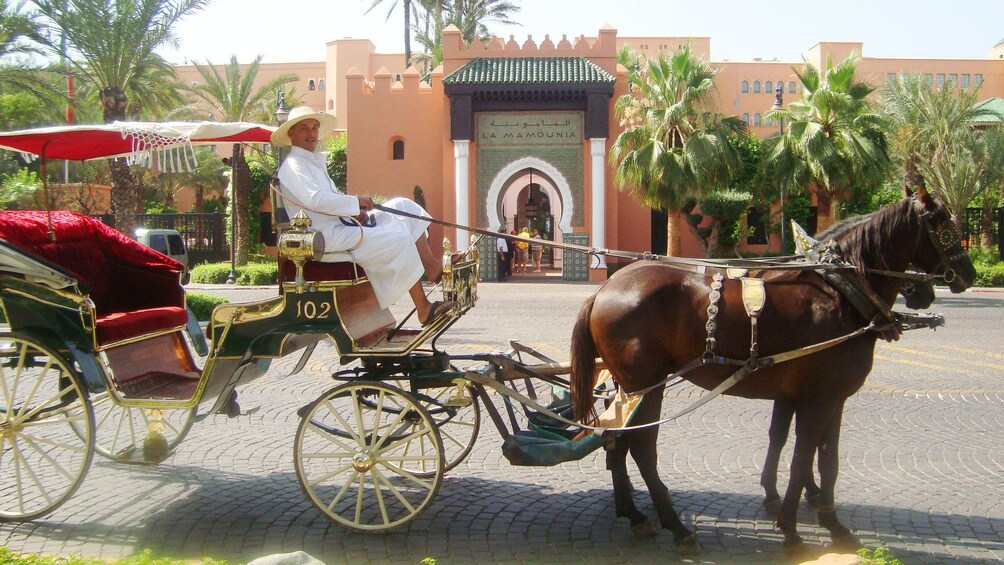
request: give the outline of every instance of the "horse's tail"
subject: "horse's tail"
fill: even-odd
[[[595,296],[591,296],[587,299],[582,308],[573,329],[571,340],[571,364],[570,385],[574,417],[579,421],[588,422],[596,418],[594,403],[593,391],[595,380],[595,360],[597,352],[590,327],[590,322]]]

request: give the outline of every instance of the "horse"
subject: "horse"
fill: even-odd
[[[769,443],[761,473],[760,484],[765,494],[762,506],[770,516],[777,516],[781,503],[780,495],[777,489],[777,476],[781,452],[787,441],[795,410],[795,403],[786,399],[775,399],[768,431]],[[934,285],[927,277],[915,280],[906,279],[898,292],[904,298],[906,307],[915,310],[926,309],[935,301]],[[836,224],[817,235],[818,242],[827,242],[854,225],[868,219],[870,214],[850,218]],[[810,506],[818,507],[821,490],[811,474],[805,478],[805,499]]]
[[[657,467],[657,424],[661,413],[664,387],[669,377],[677,375],[710,391],[727,380],[734,381],[724,394],[793,403],[796,419],[796,437],[788,484],[777,519],[786,550],[795,555],[805,550],[796,526],[798,503],[818,449],[821,490],[818,518],[837,548],[860,547],[857,538],[838,520],[834,506],[834,487],[837,479],[839,430],[844,402],[861,387],[871,368],[879,328],[818,270],[765,270],[752,275],[763,280],[763,304],[753,323],[743,307],[743,283],[722,276],[723,269],[693,270],[669,262],[641,261],[618,271],[585,301],[573,329],[571,343],[571,389],[575,418],[586,423],[595,417],[593,390],[598,356],[625,393],[643,395],[627,430],[618,434],[607,454],[607,467],[611,470],[616,516],[627,517],[636,533],[655,533],[647,518],[634,505],[625,460],[630,452],[646,484],[662,527],[671,531],[678,551],[699,551],[696,535],[681,522]],[[855,281],[878,306],[892,304],[907,266],[912,263],[926,272],[943,277],[952,292],[962,292],[974,282],[976,271],[961,245],[958,230],[936,195],[922,188],[834,237],[832,248],[851,267],[843,277]],[[757,362],[761,361],[788,358],[783,362]]]

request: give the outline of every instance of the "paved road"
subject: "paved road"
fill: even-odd
[[[293,361],[276,362],[268,376],[241,389],[241,407],[254,413],[234,419],[218,416],[199,423],[174,455],[157,467],[114,464],[97,458],[77,495],[51,515],[32,523],[0,525],[0,542],[14,550],[118,558],[146,548],[196,560],[204,555],[241,562],[269,553],[304,550],[329,563],[416,563],[429,555],[441,563],[646,563],[676,559],[669,532],[647,539],[634,539],[625,520],[614,519],[609,475],[599,452],[577,462],[549,468],[513,468],[501,456],[499,437],[487,421],[472,455],[446,478],[433,505],[414,522],[397,532],[375,535],[348,532],[324,519],[301,494],[293,471],[292,444],[297,410],[332,385],[326,376],[338,362],[332,349],[323,349],[300,376],[281,378]],[[1004,293],[969,292],[956,296],[940,294],[933,310],[947,315],[946,328],[911,332],[896,344],[880,343],[875,368],[863,389],[846,404],[837,510],[841,518],[870,546],[885,542],[908,564],[1004,562],[1004,376]],[[660,432],[660,468],[687,523],[695,525],[704,551],[698,561],[710,563],[775,563],[783,560],[779,533],[760,509],[759,471],[765,449],[770,403],[737,399],[718,399]],[[589,285],[482,284],[480,302],[438,345],[454,354],[502,349],[514,337],[558,358],[566,359],[570,328],[582,300],[596,288]],[[828,540],[805,506],[800,513],[800,530],[811,545]],[[642,490],[635,495],[640,508],[654,517],[649,497]],[[667,411],[690,399],[670,398]]]

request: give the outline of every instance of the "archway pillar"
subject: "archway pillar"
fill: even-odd
[[[454,224],[470,226],[469,209],[469,162],[470,140],[454,140],[454,178],[456,210]],[[456,229],[455,247],[457,251],[464,251],[468,249],[470,242],[467,230]]]
[[[606,138],[590,138],[591,171],[591,200],[592,216],[591,229],[592,237],[591,246],[598,249],[606,248],[605,235],[606,226],[605,211],[605,174],[606,152]],[[602,281],[606,276],[605,255],[598,255],[599,263],[593,270],[601,270],[604,272],[598,274]]]

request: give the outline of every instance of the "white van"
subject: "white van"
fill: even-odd
[[[135,232],[138,242],[179,262],[183,265],[182,284],[188,284],[190,277],[188,266],[188,254],[183,239],[178,231],[170,229],[155,229],[139,228]]]

